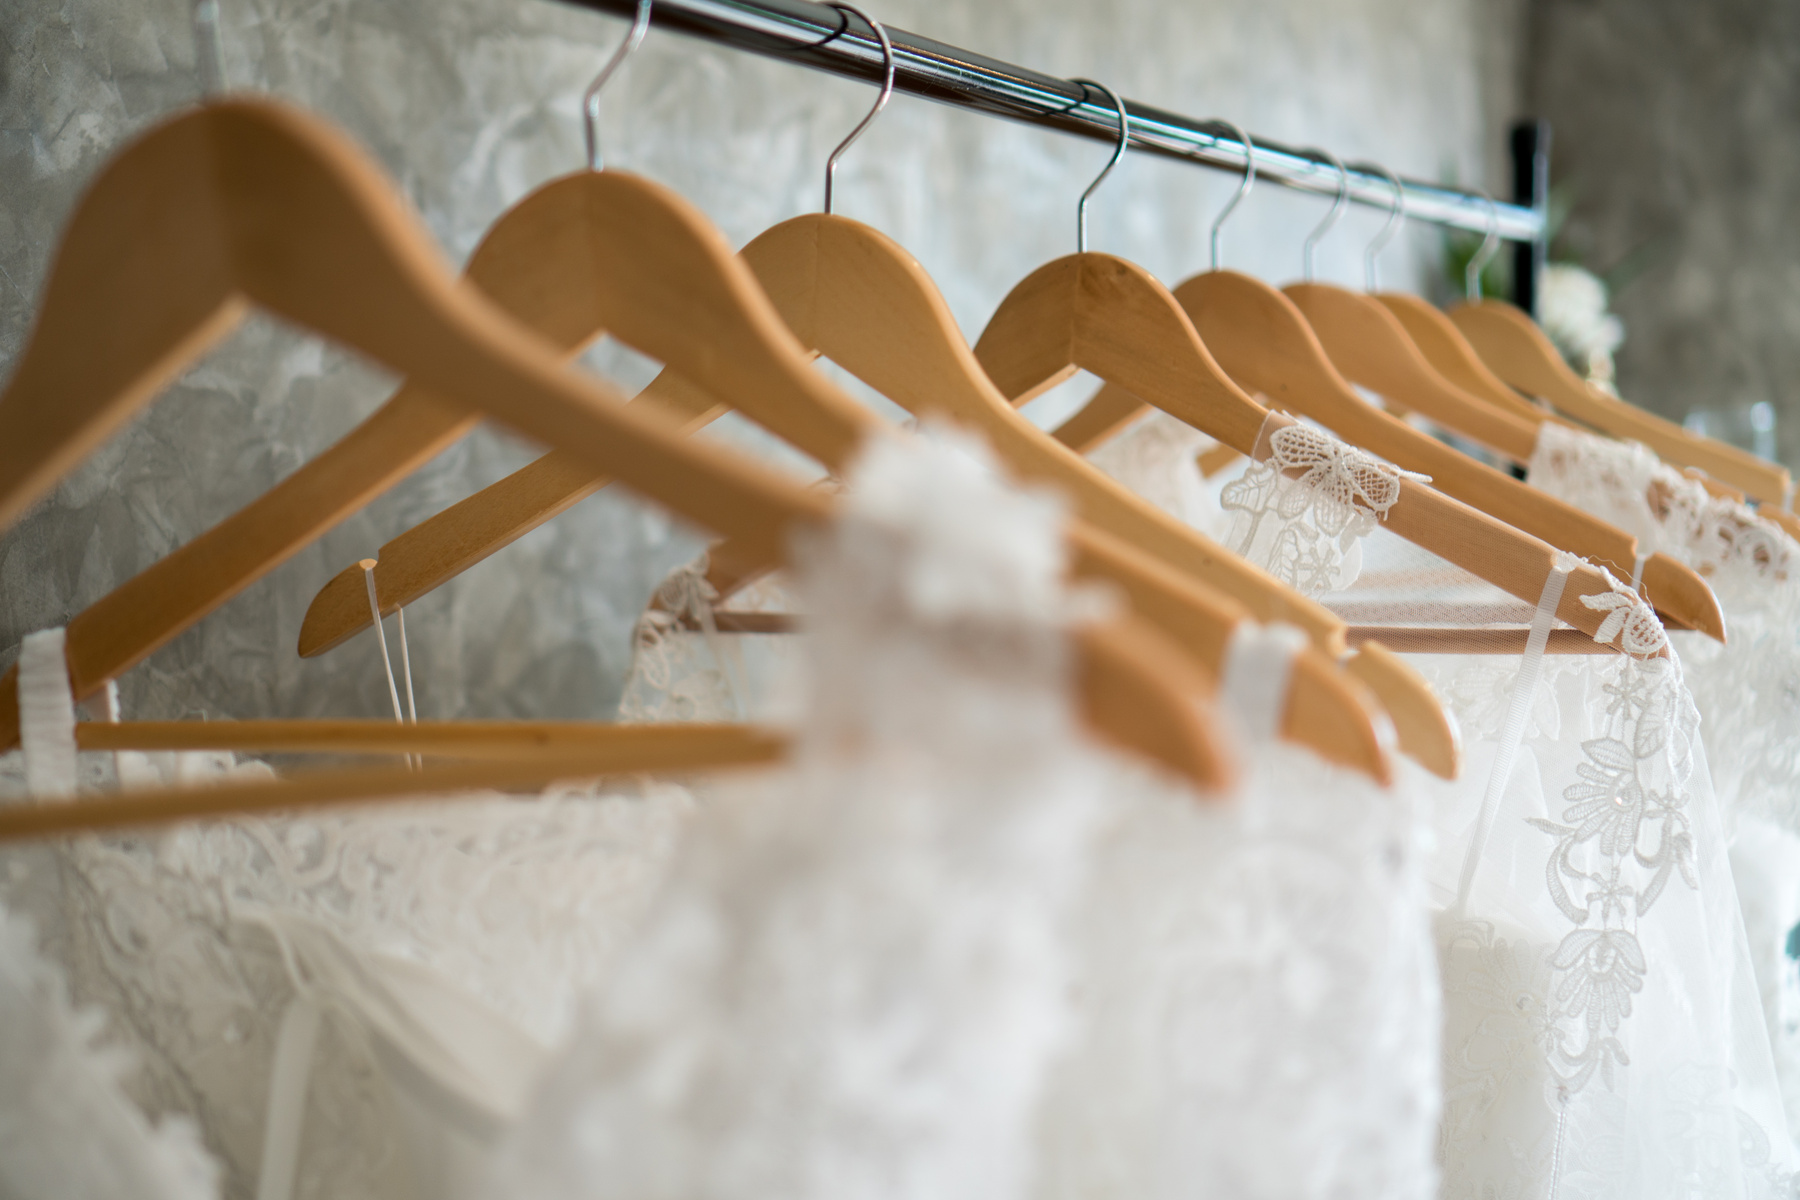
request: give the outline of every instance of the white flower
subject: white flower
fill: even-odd
[[[1609,297],[1604,283],[1586,269],[1569,264],[1551,264],[1540,275],[1539,320],[1546,333],[1566,358],[1587,372],[1604,362],[1609,368],[1612,353],[1624,340],[1623,322],[1608,312]]]

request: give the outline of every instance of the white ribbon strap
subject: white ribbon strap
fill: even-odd
[[[76,793],[77,773],[74,703],[65,659],[65,631],[61,627],[28,633],[21,646],[17,677],[20,734],[28,793],[35,798],[71,797]]]
[[[1245,620],[1234,627],[1227,645],[1220,691],[1220,708],[1231,714],[1252,743],[1266,743],[1277,735],[1289,687],[1293,660],[1308,640],[1304,632],[1284,622],[1261,625]]]
[[[1541,593],[1513,689],[1501,738],[1473,835],[1464,860],[1453,914],[1459,918],[1465,913],[1472,891],[1474,878],[1515,763],[1534,700],[1549,634],[1570,574],[1580,562],[1575,556],[1559,552]]]

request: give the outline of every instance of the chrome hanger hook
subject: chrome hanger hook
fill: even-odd
[[[192,9],[192,23],[196,52],[196,64],[202,98],[209,98],[220,94],[225,88],[219,29],[219,0],[196,0]]]
[[[1389,183],[1393,190],[1394,198],[1387,221],[1365,249],[1365,290],[1372,294],[1379,290],[1379,277],[1378,260],[1381,253],[1396,234],[1406,215],[1407,203],[1404,185],[1395,173],[1383,165],[1372,163],[1358,164],[1359,168],[1382,175]]]
[[[1220,269],[1221,253],[1221,231],[1226,220],[1249,193],[1254,185],[1256,177],[1256,169],[1254,159],[1254,143],[1242,127],[1232,121],[1215,121],[1233,132],[1244,149],[1245,162],[1243,179],[1238,189],[1216,217],[1211,227],[1211,258],[1213,271]]]
[[[1328,151],[1317,148],[1302,152],[1311,156],[1324,159],[1337,168],[1339,179],[1336,196],[1329,212],[1306,238],[1303,247],[1303,281],[1310,283],[1314,278],[1314,252],[1317,244],[1339,221],[1346,207],[1349,195],[1349,171],[1342,159]]]
[[[871,27],[879,40],[883,51],[884,79],[878,98],[871,109],[829,156],[826,166],[823,210],[827,215],[833,212],[833,190],[835,171],[840,157],[855,143],[887,105],[893,92],[896,72],[895,56],[891,40],[883,24],[851,5],[834,2],[832,7],[844,13],[855,15]]]
[[[1113,154],[1104,168],[1082,194],[1078,202],[1078,253],[1085,253],[1087,249],[1087,210],[1090,199],[1121,160],[1129,143],[1130,133],[1130,122],[1125,102],[1116,91],[1094,80],[1083,78],[1075,78],[1070,81],[1099,89],[1112,100],[1118,116],[1119,130],[1118,141]]]
[[[649,27],[653,0],[639,0],[633,22],[625,40],[615,51],[583,93],[582,104],[585,142],[590,170],[597,171],[605,169],[597,137],[598,103],[600,92],[618,69],[642,42]]]
[[[1481,273],[1497,252],[1499,240],[1499,213],[1497,203],[1485,191],[1479,193],[1489,206],[1490,212],[1489,226],[1482,244],[1465,268],[1465,295],[1470,302],[1482,299]]]

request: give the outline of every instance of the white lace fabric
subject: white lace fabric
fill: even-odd
[[[1117,773],[1091,882],[1078,908],[1080,1038],[1058,1066],[1040,1124],[1042,1167],[1035,1195],[1043,1198],[1312,1197],[1425,1200],[1438,1194],[1435,1162],[1440,1012],[1412,771],[1388,791],[1322,763],[1303,749],[1272,741],[1267,723],[1248,748],[1249,779],[1230,805],[1200,806],[1191,795],[1123,769]],[[1234,653],[1247,669],[1227,671],[1220,704],[1227,712],[1257,707],[1270,664]],[[1267,636],[1246,630],[1238,642]]]
[[[226,1196],[439,1197],[456,1194],[524,1092],[526,1078],[568,1024],[576,993],[603,980],[613,953],[658,883],[694,802],[681,787],[646,785],[601,794],[582,787],[553,788],[539,799],[475,796],[298,817],[248,818],[184,826],[149,835],[88,836],[8,857],[5,893],[38,918],[78,1000],[110,1013],[109,1038],[144,1064],[127,1087],[151,1114],[189,1117],[221,1164]],[[119,770],[148,783],[262,768],[221,756],[120,756]],[[83,791],[113,786],[113,756],[84,755],[79,766]],[[24,755],[0,759],[0,790],[26,795]],[[21,701],[32,711],[43,691],[68,687],[35,671],[21,674]]]
[[[1448,1200],[1554,1197],[1660,1198],[1791,1194],[1796,1169],[1726,853],[1726,839],[1682,666],[1653,612],[1630,588],[1583,599],[1604,616],[1598,639],[1628,653],[1545,658],[1508,729],[1521,664],[1517,657],[1411,655],[1458,721],[1465,753],[1464,776],[1453,783],[1422,779],[1439,847],[1428,873],[1436,902],[1445,1009],[1444,1114],[1438,1150]],[[1364,624],[1518,626],[1531,618],[1530,609],[1379,527],[1380,479],[1362,487],[1338,463],[1348,457],[1324,439],[1281,470],[1255,463],[1220,495],[1252,535],[1233,540],[1253,562],[1314,592],[1347,618]],[[1496,761],[1510,758],[1487,819],[1481,813]],[[1361,574],[1343,568],[1362,550]]]
[[[1611,441],[1553,424],[1543,426],[1528,475],[1532,484],[1638,536],[1641,551],[1665,553],[1706,576],[1726,617],[1728,640],[1723,646],[1700,634],[1676,633],[1689,683],[1713,741],[1711,758],[1720,796],[1730,812],[1751,814],[1800,830],[1800,683],[1800,545],[1740,503],[1710,495],[1700,483],[1663,464],[1643,445]]]
[[[1316,596],[1350,586],[1360,570],[1360,544],[1399,499],[1402,479],[1426,481],[1429,477],[1402,471],[1307,424],[1283,424],[1272,417],[1259,436],[1257,456],[1240,477],[1223,487],[1220,506],[1236,514],[1228,546],[1305,595]]]

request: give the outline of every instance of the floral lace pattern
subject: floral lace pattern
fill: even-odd
[[[1236,513],[1228,547],[1261,566],[1278,579],[1311,597],[1343,588],[1355,579],[1361,560],[1356,545],[1371,532],[1399,498],[1402,479],[1427,480],[1426,476],[1399,470],[1310,426],[1295,424],[1278,427],[1268,438],[1270,453],[1223,489],[1220,502],[1223,509]]]
[[[1712,761],[1722,799],[1730,809],[1758,815],[1800,831],[1800,739],[1792,735],[1800,723],[1800,544],[1740,503],[1711,495],[1699,482],[1662,463],[1644,446],[1611,441],[1553,424],[1543,426],[1528,476],[1532,484],[1638,536],[1642,553],[1663,552],[1706,576],[1726,617],[1729,641],[1723,646],[1699,634],[1678,633],[1686,678],[1709,730],[1729,731],[1730,744],[1717,746]]]
[[[282,1016],[296,993],[293,969],[272,930],[297,920],[319,927],[355,954],[392,957],[425,969],[453,993],[491,1009],[536,1043],[552,1045],[569,1023],[578,991],[597,985],[660,882],[695,803],[684,789],[667,784],[597,793],[589,787],[554,787],[541,798],[467,797],[297,818],[248,818],[179,827],[158,834],[80,837],[5,881],[6,890],[57,931],[47,944],[63,964],[75,996],[112,1014],[114,1038],[144,1064],[127,1088],[152,1114],[192,1118],[221,1164],[226,1196],[255,1195]],[[380,1198],[440,1192],[428,1183],[435,1163],[423,1161],[366,1030],[338,1010],[324,1028],[310,1071],[295,1197]],[[110,755],[83,755],[82,776],[89,787],[111,786]],[[0,758],[0,791],[22,791],[20,756]],[[181,766],[190,777],[206,765],[196,760]],[[212,772],[246,769],[215,761]]]
[[[1552,901],[1575,925],[1552,954],[1552,1065],[1561,1087],[1580,1092],[1598,1071],[1610,1089],[1615,1070],[1629,1061],[1616,1035],[1650,969],[1636,934],[1636,923],[1649,912],[1674,875],[1697,890],[1687,784],[1692,768],[1692,740],[1699,722],[1672,658],[1626,659],[1617,664],[1603,689],[1607,697],[1605,732],[1582,743],[1585,760],[1577,765],[1578,780],[1564,788],[1561,821],[1533,818],[1529,824],[1557,840],[1546,879]]]

